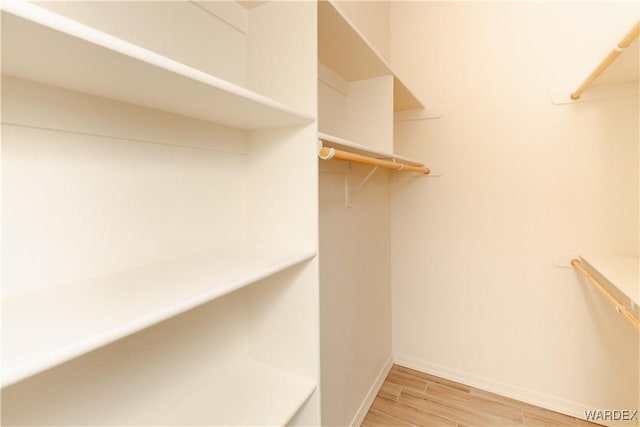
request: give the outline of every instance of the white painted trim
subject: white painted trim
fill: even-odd
[[[394,359],[393,355],[390,355],[378,375],[374,383],[368,392],[366,397],[359,408],[350,424],[353,427],[359,427],[362,423],[368,411],[385,380],[394,363]]]
[[[440,118],[443,116],[443,112],[439,109],[435,108],[430,108],[426,107],[422,109],[405,110],[395,111],[394,114],[394,122],[396,122],[426,120]]]
[[[585,419],[585,411],[597,409],[595,406],[570,401],[540,393],[486,378],[449,368],[430,362],[407,356],[398,355],[394,357],[394,363],[399,365],[443,378],[507,397],[577,418]]]

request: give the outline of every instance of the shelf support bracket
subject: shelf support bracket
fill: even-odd
[[[354,194],[358,192],[362,187],[375,173],[379,168],[378,166],[375,166],[360,183],[351,190],[350,189],[349,180],[349,176],[353,166],[351,162],[349,162],[349,168],[345,176],[345,202],[347,207],[350,208],[352,207],[352,202]]]

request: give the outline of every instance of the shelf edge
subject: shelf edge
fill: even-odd
[[[402,156],[397,155],[393,153],[387,153],[376,150],[355,142],[348,140],[324,133],[318,131],[318,139],[328,143],[350,148],[375,156],[380,159],[394,159],[413,166],[424,167],[426,163],[421,162]]]
[[[50,11],[22,0],[4,0],[0,6],[2,11],[36,24],[117,53],[133,60],[137,60],[158,68],[236,96],[250,102],[261,105],[297,118],[302,122],[311,123],[316,119],[314,115],[297,110],[283,103],[251,90],[182,63],[101,31],[77,21]]]
[[[629,286],[621,286],[619,280],[621,274],[614,272],[612,275],[611,268],[611,263],[636,263],[633,267],[636,271],[636,277],[632,278],[630,282],[640,283],[640,259],[635,257],[625,256],[613,256],[599,255],[591,253],[581,253],[579,257],[588,268],[602,278],[619,296],[623,296],[631,305],[630,309],[638,314],[640,313],[640,294],[637,289],[635,295],[629,295]],[[601,264],[605,264],[604,269]],[[602,258],[606,258],[603,262]]]
[[[308,249],[295,256],[290,256],[278,263],[256,273],[233,280],[222,288],[217,288],[213,291],[182,302],[181,303],[99,333],[89,338],[60,348],[50,352],[37,359],[32,359],[27,362],[6,370],[4,365],[2,370],[1,387],[4,388],[68,361],[138,332],[146,328],[183,313],[261,280],[301,263],[312,259],[318,252],[314,249]]]

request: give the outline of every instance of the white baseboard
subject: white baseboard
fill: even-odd
[[[567,415],[582,419],[585,419],[585,411],[596,409],[592,406],[589,406],[532,391],[460,371],[429,362],[406,356],[394,356],[394,363],[409,368],[491,392],[507,397]]]
[[[364,400],[360,406],[355,416],[349,426],[355,427],[359,427],[362,423],[368,411],[385,380],[394,363],[393,355],[390,355],[378,375],[374,383],[371,387]]]

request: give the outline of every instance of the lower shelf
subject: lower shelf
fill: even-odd
[[[2,334],[2,387],[9,385],[203,304],[314,257],[316,252],[314,248],[279,249],[265,244],[244,243],[140,268],[26,294],[2,298],[3,323]]]
[[[87,425],[132,426],[285,426],[312,396],[318,385],[314,378],[255,360],[246,356],[241,356],[217,366],[206,367],[206,362],[193,367],[169,363],[164,367],[173,367],[159,374],[153,369],[146,373],[135,372],[129,379],[119,374],[116,362],[110,371],[117,377],[99,373],[102,367],[95,365],[81,373],[59,376],[54,373],[37,378],[25,387],[19,385],[4,390],[2,398],[2,425],[59,425],[80,426]],[[73,369],[83,370],[83,361]],[[100,358],[93,357],[93,362],[100,362]],[[151,366],[158,361],[150,360]]]
[[[212,383],[211,387],[195,397],[191,396],[188,402],[181,402],[180,410],[173,413],[168,423],[174,425],[249,426],[255,425],[284,426],[298,411],[316,389],[316,383],[312,380],[292,374],[287,371],[250,359],[245,359],[234,366],[222,377]],[[209,408],[210,415],[202,415],[204,408]]]

